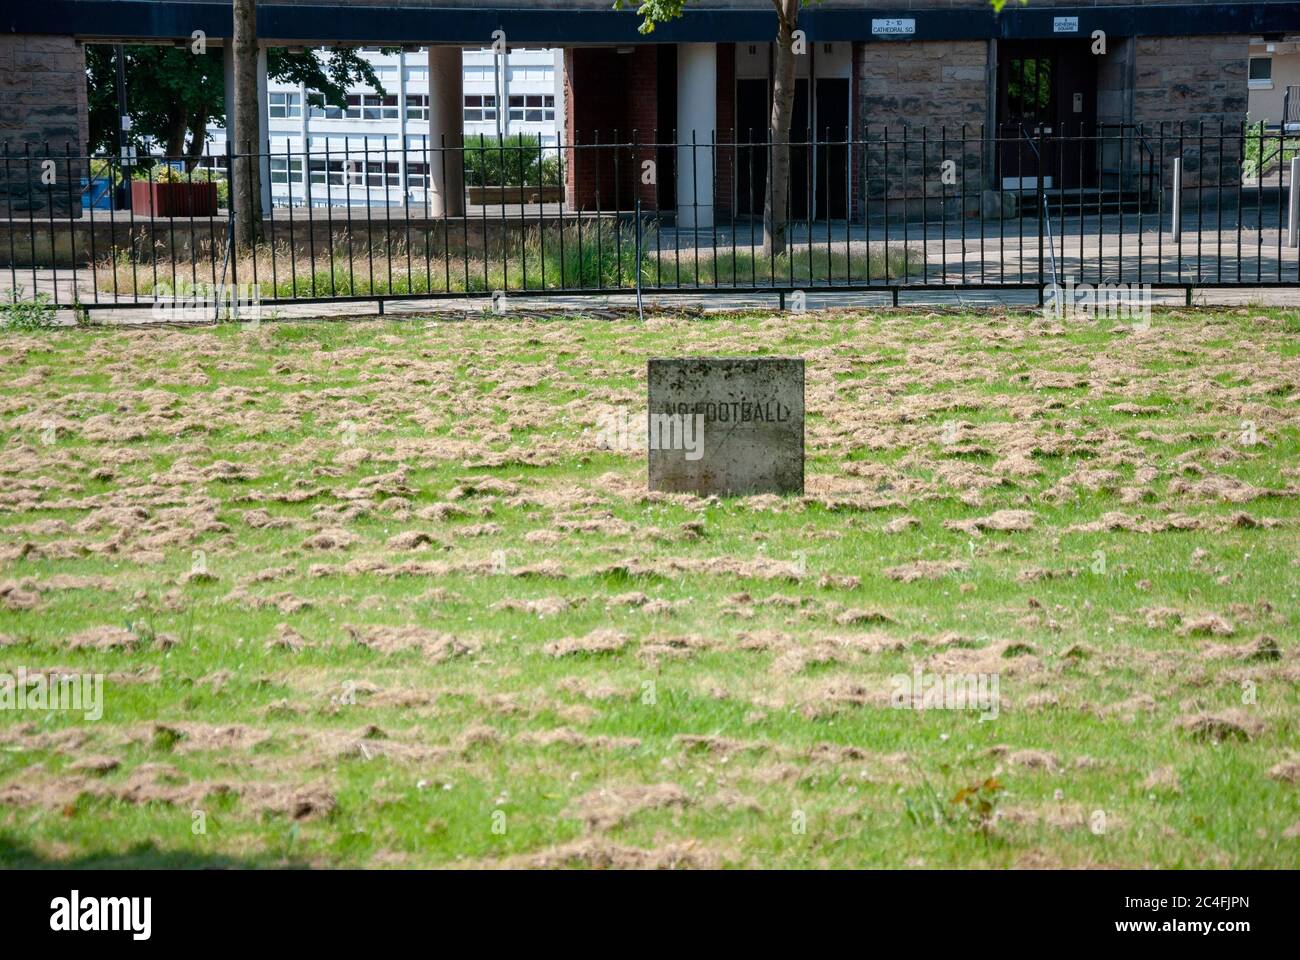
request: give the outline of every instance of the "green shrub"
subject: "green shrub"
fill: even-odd
[[[1243,176],[1250,180],[1274,172],[1281,166],[1289,165],[1291,159],[1300,153],[1300,138],[1284,137],[1273,131],[1266,132],[1263,120],[1248,126],[1244,143]]]
[[[465,183],[474,186],[532,186],[543,185],[558,186],[560,182],[560,160],[557,153],[542,146],[539,136],[526,134],[508,136],[503,140],[493,137],[472,137],[465,141]]]
[[[24,289],[19,287],[6,292],[0,304],[0,329],[9,330],[36,330],[52,328],[55,324],[55,308],[48,293],[39,292],[31,300],[23,299]]]

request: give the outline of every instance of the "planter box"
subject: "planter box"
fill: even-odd
[[[205,182],[183,183],[152,183],[145,181],[133,181],[131,185],[132,208],[136,215],[158,217],[201,217],[214,216],[217,211],[217,187],[215,183]]]
[[[489,186],[468,186],[468,203],[475,205],[534,203],[559,203],[562,198],[562,190],[560,186],[550,186],[540,187],[536,185],[523,186]]]

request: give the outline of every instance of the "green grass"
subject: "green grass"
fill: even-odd
[[[1031,315],[849,312],[626,321],[581,318],[233,325],[191,330],[1,332],[0,639],[0,673],[53,668],[106,675],[104,719],[91,723],[69,712],[0,710],[0,864],[7,866],[439,866],[563,862],[575,865],[1295,867],[1300,803],[1284,766],[1297,758],[1298,458],[1296,312],[1157,313],[1146,335],[1103,324],[1051,326]],[[602,408],[643,403],[647,356],[790,354],[808,359],[807,496],[769,500],[646,496],[643,453],[600,450],[592,440]],[[1003,707],[992,721],[973,711],[890,709],[891,676],[926,672],[998,672]],[[545,645],[612,627],[627,637],[621,649],[551,657]],[[1028,509],[1033,529],[971,536],[944,523]],[[354,638],[381,627],[423,629],[422,649],[370,648]],[[885,572],[919,560],[964,562],[948,575],[902,583]],[[1114,512],[1175,526],[1155,532],[1078,530]],[[73,635],[117,627],[136,639],[121,649],[70,648]],[[1179,723],[1200,714],[1226,718],[1225,740],[1200,739]],[[339,528],[356,538],[348,547],[311,549],[307,538]],[[1208,613],[1220,616],[1232,635],[1211,637],[1186,629]],[[302,649],[267,646],[283,623],[309,643]],[[892,623],[837,623],[851,609],[883,611]],[[431,535],[421,550],[387,546],[407,530]],[[613,601],[635,591],[663,604],[660,612]],[[1265,634],[1277,642],[1278,659],[1247,658]],[[117,762],[104,773],[73,769],[89,757]],[[1042,386],[1049,372],[1070,372],[1078,386]],[[525,600],[554,605],[547,616],[510,607]],[[1259,444],[1240,444],[1243,420],[1255,424]],[[918,524],[890,535],[884,525],[910,515]]]
[[[651,229],[643,237],[639,264],[634,228],[594,220],[560,230],[528,231],[522,243],[515,239],[504,248],[497,246],[486,260],[479,251],[446,257],[406,246],[400,224],[367,223],[364,244],[359,226],[351,253],[344,247],[316,255],[291,255],[282,234],[278,242],[263,245],[256,258],[242,257],[228,276],[238,276],[241,284],[255,281],[262,298],[334,297],[574,289],[636,289],[638,269],[643,287],[730,285],[781,285],[897,279],[922,271],[923,259],[919,251],[899,244],[855,249],[851,254],[814,243],[770,259],[749,248],[711,247],[702,235],[699,255],[661,243]],[[101,263],[97,281],[102,292],[172,295],[174,282],[181,294],[193,292],[192,285],[211,286],[219,258],[175,265],[124,257]],[[435,230],[431,239],[436,245],[441,239]]]

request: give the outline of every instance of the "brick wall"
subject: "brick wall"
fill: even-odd
[[[714,188],[715,219],[720,223],[731,216],[735,176],[735,151],[729,146],[723,146],[733,141],[735,121],[735,44],[717,44],[717,84],[716,119],[718,148],[715,155]]]
[[[651,158],[649,149],[616,148],[599,144],[631,144],[635,133],[638,142],[651,143],[658,125],[657,55],[655,46],[641,45],[624,55],[611,48],[570,48],[565,55],[566,138],[573,147],[568,151],[566,177],[566,202],[572,207],[591,211],[633,208],[636,196],[653,204],[654,186],[641,184],[641,161]]]
[[[51,154],[62,158],[68,145],[73,155],[84,154],[88,136],[88,110],[83,49],[70,37],[0,34],[0,142],[8,147],[9,157],[23,156],[24,146],[42,154],[48,142]],[[41,182],[42,167],[39,161],[18,163],[10,159],[8,175],[0,165],[0,211],[47,211],[51,205],[57,213],[80,215],[79,179],[85,172],[79,164],[58,160],[54,167],[55,184],[47,185]]]
[[[638,46],[632,54],[626,56],[626,117],[629,133],[626,139],[641,144],[654,143],[659,135],[658,86],[658,50],[651,46]],[[642,182],[642,163],[655,157],[649,147],[635,150],[631,158],[633,167],[631,185],[635,196],[639,196],[645,206],[652,209],[655,205],[656,185]]]

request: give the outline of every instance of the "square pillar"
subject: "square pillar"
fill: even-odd
[[[460,217],[465,215],[465,200],[463,138],[463,72],[461,47],[431,46],[429,50],[429,186],[428,202],[431,215],[435,217]],[[498,113],[505,105],[498,104]]]
[[[713,143],[717,128],[717,49],[714,43],[678,44],[677,118],[677,219],[679,229],[711,229],[714,223],[714,164]]]

